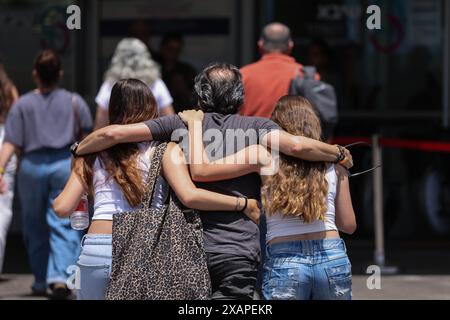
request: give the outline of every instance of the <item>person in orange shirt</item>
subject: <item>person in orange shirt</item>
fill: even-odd
[[[245,99],[244,104],[240,111],[241,115],[270,118],[277,102],[282,96],[288,94],[290,83],[301,68],[300,64],[296,62],[294,58],[290,56],[294,45],[291,36],[290,29],[282,23],[274,22],[265,26],[258,42],[259,49],[262,56],[260,60],[256,62],[243,67],[240,71],[242,72],[245,94]]]

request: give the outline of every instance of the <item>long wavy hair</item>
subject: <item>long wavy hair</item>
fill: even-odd
[[[95,161],[98,157],[102,166],[107,172],[121,188],[126,199],[131,206],[138,206],[142,201],[144,193],[144,182],[142,178],[142,169],[139,168],[139,159],[140,151],[137,143],[124,143],[112,147],[100,153],[88,155],[84,157],[84,162],[80,174],[88,189],[90,195],[94,195],[93,176],[93,168]],[[125,80],[121,80],[113,86],[109,106],[109,118],[111,124],[131,124],[141,122],[155,118],[157,114],[156,101],[148,86],[144,82],[134,79],[129,79]]]
[[[326,199],[328,190],[328,183],[326,179],[327,164],[323,162],[313,162],[305,161],[292,157],[281,154],[279,168],[278,172],[274,176],[269,176],[264,186],[262,197],[264,205],[269,215],[279,213],[285,216],[297,217],[302,218],[304,222],[309,223],[318,219],[323,220],[327,209]],[[271,118],[275,122],[284,130],[289,133],[298,136],[302,136],[318,140],[321,140],[321,126],[320,121],[312,106],[307,99],[297,96],[284,96],[278,101]]]
[[[146,45],[141,40],[134,38],[123,38],[118,44],[116,48],[109,67],[105,73],[104,80],[114,83],[119,80],[131,78],[138,79],[150,86],[160,77],[160,71],[159,66],[151,57],[151,55]]]
[[[13,95],[14,85],[8,76],[2,65],[0,63],[0,123],[4,123],[11,107],[13,103]]]

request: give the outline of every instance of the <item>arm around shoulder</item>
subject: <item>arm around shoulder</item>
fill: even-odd
[[[189,208],[209,211],[226,211],[235,212],[243,209],[246,201],[244,198],[225,195],[198,188],[194,185],[189,175],[184,155],[178,145],[170,143],[164,155],[163,162],[163,170],[164,176],[182,203]],[[256,223],[259,221],[260,210],[256,199],[248,199],[248,204],[243,213]]]
[[[264,137],[263,143],[267,143],[270,148],[278,150],[287,155],[310,161],[324,161],[331,162],[335,161],[339,153],[339,147],[324,143],[320,141],[301,136],[296,136],[282,130],[273,130]]]
[[[95,131],[86,137],[80,144],[77,150],[77,155],[84,155],[96,152],[99,152],[121,143],[127,143],[149,141],[153,140],[149,127],[144,123],[135,123],[137,124],[119,125],[110,125]]]

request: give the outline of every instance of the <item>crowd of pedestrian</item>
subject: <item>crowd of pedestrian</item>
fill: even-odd
[[[37,88],[19,97],[16,88],[0,66],[0,116],[3,141],[0,154],[0,263],[1,268],[7,231],[11,218],[14,174],[22,213],[23,233],[31,267],[35,280],[32,288],[34,295],[47,295],[47,289],[57,299],[70,298],[72,292],[68,284],[70,266],[77,265],[78,286],[76,291],[78,299],[276,299],[351,299],[351,266],[340,232],[352,234],[356,226],[349,188],[348,169],[354,164],[351,155],[345,147],[324,143],[324,121],[320,108],[303,96],[289,94],[293,81],[304,74],[303,68],[290,54],[294,46],[288,26],[273,22],[263,29],[258,45],[262,58],[258,61],[240,69],[228,63],[211,63],[197,75],[193,67],[179,60],[184,40],[178,35],[167,35],[162,39],[159,57],[153,57],[145,43],[135,38],[124,38],[117,46],[95,101],[97,105],[95,125],[88,106],[81,96],[60,87],[63,71],[59,56],[51,50],[40,52],[31,72]],[[93,210],[89,227],[86,233],[71,228],[69,217],[86,194],[92,200]],[[20,160],[16,175],[14,154]],[[318,72],[310,81],[321,81]]]

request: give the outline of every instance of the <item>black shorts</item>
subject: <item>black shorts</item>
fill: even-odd
[[[259,263],[249,260],[244,257],[221,253],[208,253],[208,264],[212,285],[212,300],[253,300],[255,289]]]

